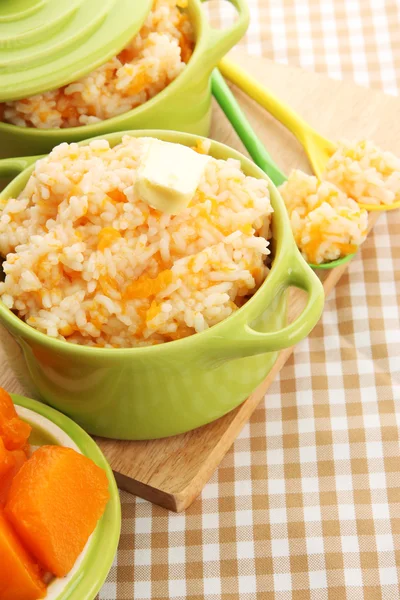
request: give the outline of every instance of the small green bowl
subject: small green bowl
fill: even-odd
[[[53,444],[71,447],[91,459],[106,472],[109,483],[110,500],[102,517],[98,523],[86,546],[71,571],[65,578],[53,580],[49,586],[45,600],[93,600],[105,581],[112,565],[119,541],[121,522],[121,513],[118,489],[111,469],[101,451],[92,439],[73,421],[59,412],[39,402],[17,395],[11,394],[20,418],[32,425],[32,433],[30,439],[33,448],[48,444]]]

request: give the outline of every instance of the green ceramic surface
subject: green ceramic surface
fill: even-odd
[[[151,7],[151,0],[135,0],[134,9],[131,0],[104,0],[97,2],[90,0],[58,0],[51,2],[40,0],[3,0],[0,4],[0,101],[12,100],[24,98],[56,88],[78,79],[95,69],[117,54],[140,29]]]
[[[164,129],[177,130],[205,136],[209,134],[211,119],[211,89],[210,76],[213,69],[219,61],[243,36],[249,23],[249,12],[245,0],[228,0],[237,8],[238,17],[234,24],[225,30],[214,29],[209,25],[200,0],[189,0],[188,7],[189,15],[194,25],[196,38],[195,50],[186,68],[170,85],[146,103],[126,113],[95,124],[75,128],[43,130],[32,128],[26,128],[0,122],[0,158],[47,153],[58,143],[77,141],[117,131],[132,129]]]
[[[217,419],[239,405],[267,375],[275,361],[278,350],[294,345],[307,335],[319,319],[323,306],[323,289],[319,280],[302,258],[294,242],[285,207],[279,193],[263,171],[239,153],[220,143],[211,142],[211,154],[217,158],[233,157],[240,160],[245,173],[268,181],[274,213],[273,220],[273,266],[266,280],[254,296],[239,310],[222,322],[201,333],[179,340],[156,346],[130,349],[104,349],[79,346],[50,338],[26,325],[0,302],[0,321],[21,346],[32,381],[44,400],[72,418],[88,431],[101,436],[125,439],[151,439],[182,433]],[[308,292],[308,302],[302,314],[291,325],[286,325],[286,292],[289,285],[298,287]],[[159,131],[125,132],[138,137],[149,136],[193,146],[199,137],[183,133]],[[24,187],[34,167],[30,166],[22,173],[0,194],[0,198],[14,196]],[[8,175],[11,171],[20,170],[32,162],[32,158],[0,160],[0,174]],[[113,146],[121,140],[121,133],[105,136]]]
[[[85,455],[93,460],[97,465],[105,470],[109,481],[110,498],[104,514],[100,520],[90,540],[86,551],[81,562],[71,577],[65,584],[63,580],[56,580],[49,587],[46,599],[53,600],[93,600],[103,584],[112,565],[119,541],[121,522],[121,515],[119,494],[112,471],[100,450],[93,440],[75,423],[57,411],[39,402],[18,395],[12,394],[13,400],[21,417],[34,427],[30,439],[33,446],[58,443],[57,431],[53,431],[54,425],[61,430],[60,434],[64,434],[68,446],[75,446]],[[35,421],[36,415],[43,417],[43,422],[39,426]]]

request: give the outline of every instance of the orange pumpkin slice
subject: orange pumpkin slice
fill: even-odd
[[[12,469],[14,465],[14,459],[10,452],[6,449],[2,438],[0,438],[0,487],[3,480],[8,474]]]
[[[91,460],[69,448],[54,446],[43,446],[37,450],[23,466],[13,480],[5,508],[6,515],[25,546],[43,568],[59,577],[64,576],[70,571],[103,513],[109,498],[107,474]]]
[[[9,420],[13,418],[17,418],[18,416],[11,397],[3,388],[0,388],[0,421]]]
[[[0,438],[0,507],[5,504],[11,484],[13,479],[27,459],[25,452],[22,450],[10,451],[6,449],[2,438]]]
[[[18,539],[10,524],[6,520],[2,511],[0,512],[0,600],[37,600],[44,597],[46,592],[46,587],[42,581],[39,574],[39,569],[22,545]]]
[[[10,395],[2,388],[0,388],[0,437],[2,437],[7,450],[22,450],[23,448],[28,457],[29,451],[29,445],[28,440],[32,429],[29,424],[26,423],[19,418]]]
[[[31,426],[17,417],[8,420],[0,421],[0,435],[3,439],[5,446],[8,450],[21,450],[25,448],[31,432],[32,430]]]

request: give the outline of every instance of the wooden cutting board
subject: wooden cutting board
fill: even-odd
[[[188,507],[201,491],[248,419],[267,391],[273,380],[292,352],[292,348],[281,352],[276,364],[266,379],[242,405],[218,421],[186,434],[167,439],[144,442],[128,442],[100,439],[96,439],[114,470],[120,488],[174,511],[181,511]],[[371,138],[383,147],[400,155],[400,100],[347,83],[340,83],[312,73],[275,64],[264,59],[250,58],[242,53],[234,52],[232,58],[263,82],[271,87],[277,95],[290,104],[323,134],[334,140],[344,136],[351,139]],[[246,96],[234,88],[235,94],[257,132],[278,164],[286,172],[295,167],[310,172],[309,165],[300,145],[284,128]],[[12,352],[6,357],[0,348],[0,364],[5,364],[0,374],[0,385],[11,391],[34,396],[22,372],[18,381],[5,359],[10,363],[14,362]],[[229,123],[216,105],[213,117],[212,137],[243,152],[243,147]],[[332,271],[320,272],[327,296],[348,266],[344,265]],[[288,312],[290,320],[297,316],[304,305],[304,295],[298,290],[291,292]],[[376,222],[378,212],[370,217],[370,227]]]

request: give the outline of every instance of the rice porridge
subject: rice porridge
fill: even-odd
[[[38,161],[25,188],[18,197],[6,200],[0,208],[0,254],[5,258],[3,265],[5,280],[0,286],[0,296],[3,302],[29,325],[50,336],[75,343],[101,347],[128,347],[159,344],[200,332],[228,317],[234,312],[257,290],[268,274],[269,242],[272,210],[267,181],[245,176],[238,161],[210,159],[206,163],[202,177],[189,206],[176,215],[167,214],[155,209],[138,197],[134,183],[147,138],[126,137],[112,149],[106,140],[96,140],[85,146],[62,143],[45,158]],[[197,149],[202,152],[208,151],[203,142]]]

